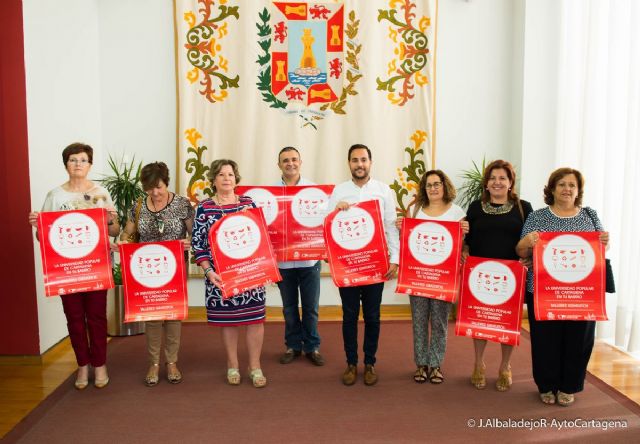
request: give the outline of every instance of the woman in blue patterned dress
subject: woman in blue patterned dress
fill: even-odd
[[[586,370],[594,343],[595,321],[539,321],[535,319],[533,295],[534,287],[532,269],[528,273],[526,299],[530,327],[533,377],[538,388],[541,401],[546,404],[571,405],[575,399],[574,394],[583,390]],[[600,241],[607,248],[610,235],[605,231],[594,209],[581,206],[584,188],[583,176],[579,171],[569,168],[559,168],[552,173],[544,190],[544,199],[548,207],[535,211],[529,215],[522,230],[521,239],[516,248],[517,254],[523,258],[531,257],[533,248],[539,239],[539,232],[567,232],[600,231]]]
[[[208,237],[210,228],[225,215],[257,207],[250,197],[235,195],[235,188],[240,179],[237,163],[227,159],[217,159],[211,165],[208,177],[214,193],[212,198],[205,200],[198,205],[193,226],[192,247],[196,262],[205,272],[205,301],[208,323],[222,327],[222,336],[227,356],[227,382],[231,385],[239,385],[241,381],[237,349],[239,332],[239,326],[246,326],[246,342],[249,355],[249,376],[254,386],[258,388],[266,386],[267,380],[261,369],[260,358],[264,335],[265,303],[266,290],[263,286],[248,291],[228,299],[223,299],[220,288],[222,282],[213,262]]]

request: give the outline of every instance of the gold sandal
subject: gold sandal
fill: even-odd
[[[444,382],[444,377],[440,369],[440,367],[433,367],[430,369],[429,376],[429,382],[433,384],[440,384]]]
[[[418,366],[414,374],[413,378],[416,383],[420,383],[421,384],[426,382],[428,377],[428,367],[426,366]]]
[[[260,368],[257,368],[253,370],[249,369],[249,378],[251,379],[252,383],[255,388],[262,388],[266,386],[267,384],[267,379]]]
[[[499,376],[496,382],[496,387],[498,391],[503,392],[507,391],[511,388],[512,382],[512,372],[510,367],[505,371],[499,372]]]
[[[552,390],[547,392],[539,394],[540,398],[543,403],[548,405],[552,405],[556,403],[556,399],[555,395]]]
[[[159,381],[159,376],[158,378],[159,370],[159,364],[151,364],[145,377],[144,382],[146,386],[151,387],[157,385]]]
[[[166,363],[167,377],[168,382],[172,384],[178,384],[183,381],[182,380],[182,375],[175,362],[170,362],[172,363]]]
[[[227,381],[229,385],[238,386],[241,382],[241,377],[240,372],[238,368],[228,368],[227,371]]]
[[[475,367],[471,377],[471,384],[475,386],[479,390],[486,388],[486,380],[485,371],[486,367],[484,365],[481,367]]]
[[[558,390],[557,397],[557,401],[560,406],[567,407],[573,404],[575,400],[575,398],[574,394],[569,394],[559,391]]]

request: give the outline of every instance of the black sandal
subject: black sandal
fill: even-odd
[[[440,367],[434,367],[430,369],[429,378],[429,382],[433,384],[440,384],[444,382],[444,377],[440,370]]]
[[[426,382],[427,380],[428,367],[426,366],[418,366],[415,373],[414,374],[413,378],[416,383],[420,383],[421,384]]]

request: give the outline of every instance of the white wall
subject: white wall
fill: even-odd
[[[532,203],[534,209],[544,206],[542,190],[549,174],[555,167],[556,126],[557,86],[558,55],[556,42],[560,39],[557,34],[560,5],[554,0],[526,0],[525,6],[524,43],[525,47],[522,98],[522,136],[521,149],[522,163],[526,166],[521,173],[521,195]]]
[[[512,112],[513,100],[521,92],[513,90],[514,59],[515,43],[522,30],[514,16],[514,9],[519,1],[507,0],[439,0],[436,69],[436,166],[446,172],[456,184],[460,184],[459,171],[472,167],[472,160],[480,164],[484,155],[487,160],[502,158],[518,163],[514,156],[519,150],[514,149],[512,131],[515,126]]]
[[[97,0],[98,8],[99,43],[97,49],[100,66],[100,117],[102,128],[102,149],[115,156],[127,155],[145,163],[164,160],[172,173],[176,171],[176,94],[174,34],[173,27],[173,2],[169,0]],[[170,189],[175,187],[175,174],[171,175]]]
[[[39,0],[25,0],[23,4],[26,78],[31,198],[35,209],[39,209],[49,189],[68,180],[61,158],[61,150],[74,141],[82,141],[100,147],[101,122],[99,110],[99,73],[97,47],[98,37],[96,4],[82,0],[61,0],[54,2]],[[59,297],[45,298],[42,276],[38,270],[36,274],[40,341],[40,350],[45,351],[67,334],[66,324]],[[97,152],[94,161],[93,171],[101,171],[103,163],[101,154]],[[39,249],[35,241],[34,253],[37,270],[41,269]]]

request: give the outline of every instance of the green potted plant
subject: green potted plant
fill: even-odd
[[[483,174],[486,166],[485,158],[483,156],[481,167],[478,167],[475,161],[472,161],[473,167],[467,170],[463,170],[460,176],[464,181],[462,186],[458,188],[458,202],[461,207],[466,210],[472,202],[481,198],[483,192],[482,185]]]
[[[140,184],[140,175],[142,167],[142,161],[135,165],[135,155],[128,166],[123,157],[118,162],[109,154],[108,164],[111,169],[111,174],[104,177],[100,181],[104,187],[108,190],[111,196],[118,215],[120,226],[123,227],[127,220],[129,212],[134,205],[138,198],[146,196]]]
[[[117,213],[120,225],[124,229],[130,211],[138,199],[145,196],[140,181],[140,174],[143,162],[135,163],[135,156],[128,165],[124,159],[124,155],[118,162],[110,155],[108,161],[111,172],[99,181],[110,193]],[[144,322],[124,323],[124,294],[122,283],[121,266],[119,262],[115,262],[112,271],[116,287],[108,291],[107,302],[107,309],[108,335],[113,336],[126,336],[144,333]]]

